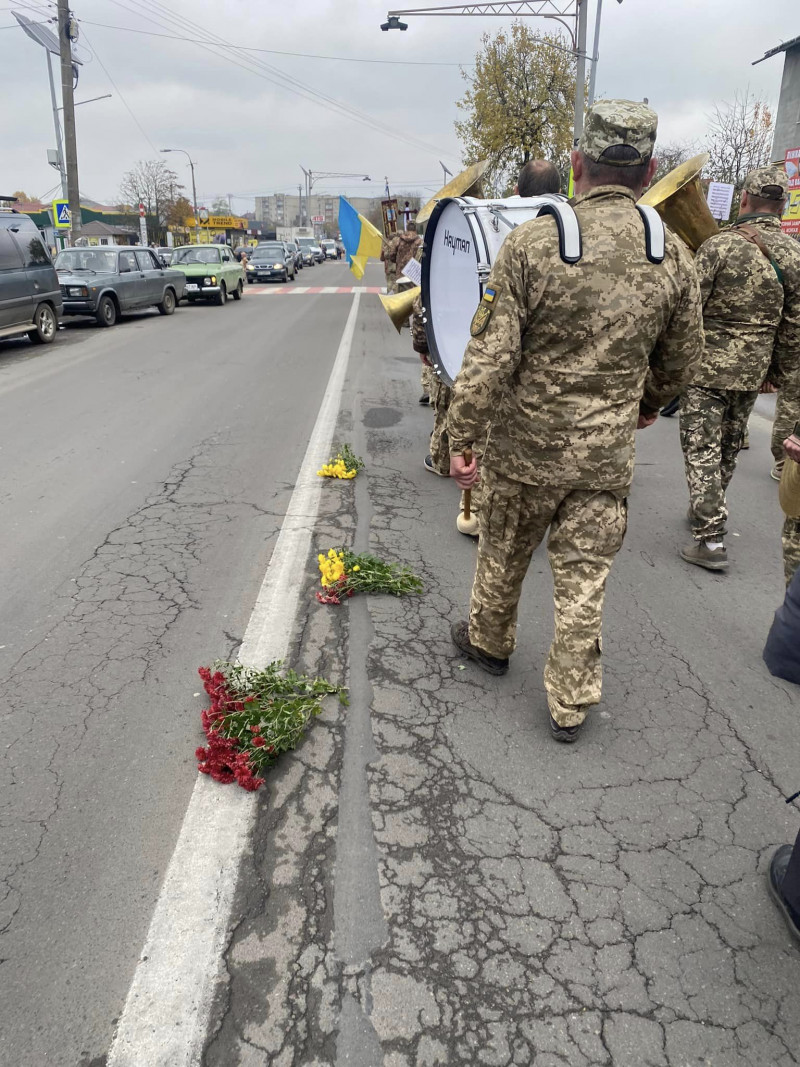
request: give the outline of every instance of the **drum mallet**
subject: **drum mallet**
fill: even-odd
[[[468,521],[471,517],[471,500],[472,490],[468,489],[464,491],[463,508],[464,519]],[[473,454],[472,449],[468,448],[463,452],[463,457],[464,461],[467,466],[471,464],[473,459]]]

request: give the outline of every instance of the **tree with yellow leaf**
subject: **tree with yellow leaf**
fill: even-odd
[[[509,31],[503,30],[495,35],[484,34],[473,73],[462,72],[469,87],[457,105],[466,117],[456,123],[456,130],[464,145],[463,158],[466,165],[487,158],[491,161],[483,181],[492,195],[511,193],[522,164],[533,158],[544,158],[553,161],[565,176],[569,166],[568,154],[572,146],[573,112],[576,78],[574,57],[560,37],[533,31],[522,22],[515,22]]]

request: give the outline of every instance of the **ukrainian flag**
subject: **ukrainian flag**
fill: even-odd
[[[380,233],[367,219],[360,215],[344,197],[340,196],[339,214],[338,218],[339,228],[351,270],[358,279],[363,277],[367,259],[372,258],[379,259],[383,244],[383,239]]]

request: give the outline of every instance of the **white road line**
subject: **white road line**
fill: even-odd
[[[108,1067],[193,1067],[200,1062],[215,987],[228,934],[230,914],[242,854],[248,845],[256,808],[255,796],[233,786],[222,786],[199,774],[108,1057]],[[297,576],[302,573],[310,550],[322,484],[315,471],[330,455],[361,295],[356,292],[298,478],[243,640],[240,656],[242,663],[262,665],[286,656],[301,596]]]

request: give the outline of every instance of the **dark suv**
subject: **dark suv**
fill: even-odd
[[[27,216],[10,209],[0,208],[0,339],[26,333],[32,342],[40,344],[50,343],[54,340],[62,310],[62,297],[57,277],[49,254],[33,221]]]

